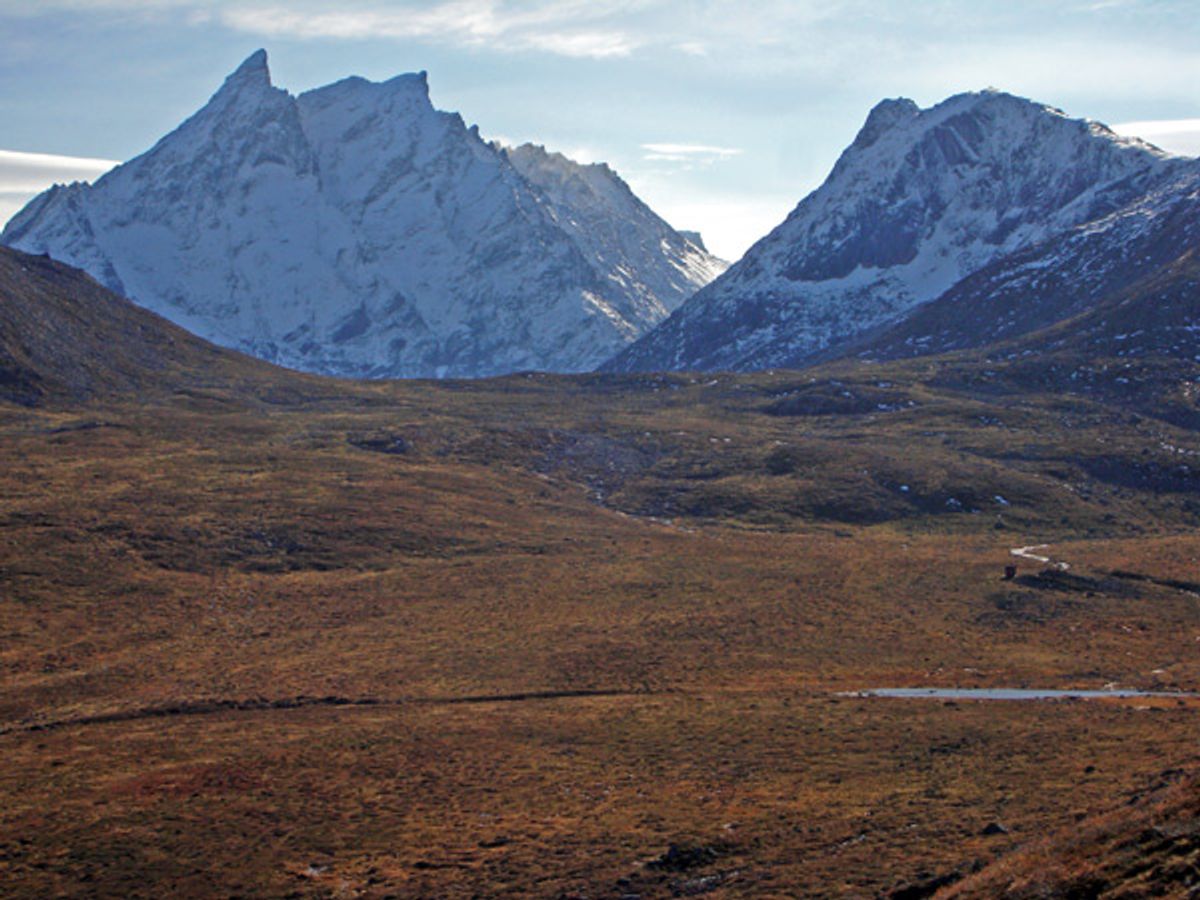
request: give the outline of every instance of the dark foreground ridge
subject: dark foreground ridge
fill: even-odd
[[[242,389],[270,383],[281,385],[304,378],[234,352],[219,348],[102,287],[84,272],[44,256],[29,255],[0,245],[0,400],[32,407],[137,393],[144,397],[173,391],[218,388]]]
[[[579,689],[555,691],[537,691],[455,697],[418,697],[393,699],[369,697],[356,698],[337,696],[312,697],[306,696],[276,699],[257,698],[240,700],[222,699],[193,701],[61,719],[0,728],[0,736],[20,732],[38,732],[73,727],[126,722],[147,719],[216,714],[226,712],[243,712],[289,710],[312,707],[396,707],[410,705],[455,705],[501,703],[563,699],[641,696],[652,692],[597,689]]]

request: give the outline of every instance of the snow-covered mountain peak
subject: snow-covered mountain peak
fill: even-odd
[[[394,174],[396,159],[407,159],[411,163],[425,144],[427,154],[441,152],[440,142],[433,137],[449,127],[461,127],[461,119],[455,114],[438,112],[432,105],[424,72],[399,76],[379,83],[354,76],[301,94],[295,102],[309,141],[321,158],[322,170],[326,177],[344,185],[351,174],[358,181],[365,179],[380,183],[388,178],[389,165]]]
[[[512,148],[495,146],[522,177],[541,193],[544,203],[554,219],[588,255],[608,261],[610,281],[635,298],[635,307],[644,315],[663,318],[692,293],[685,290],[688,284],[706,284],[726,269],[728,264],[707,253],[661,219],[634,194],[625,181],[605,163],[580,164],[534,143]],[[648,267],[645,262],[666,252],[673,261],[669,269]]]
[[[209,101],[205,108],[224,110],[237,103],[255,102],[256,97],[277,90],[272,84],[266,51],[261,49],[254,52],[225,79],[222,85]]]
[[[705,283],[728,268],[728,263],[710,255],[699,233],[672,229],[646,206],[613,168],[603,161],[581,164],[560,153],[535,143],[526,143],[516,147],[506,147],[494,142],[493,147],[503,153],[525,177],[548,193],[553,200],[581,206],[608,208],[618,222],[622,215],[645,222],[673,247],[681,246],[679,239],[690,245],[691,261],[703,270]]]
[[[645,332],[725,267],[658,219],[607,166],[579,166],[559,155],[509,154],[485,142],[457,114],[434,109],[424,71],[377,82],[354,77],[295,96],[272,85],[265,52],[259,50],[237,68],[205,106],[147,152],[90,185],[53,190],[35,199],[7,225],[0,241],[31,252],[45,252],[86,270],[109,287],[211,340],[298,368],[355,376],[477,376],[523,369],[586,370]]]
[[[1126,179],[1150,174],[1166,157],[1146,145],[1129,141],[1033,101],[997,91],[958,94],[929,109],[917,110],[911,101],[887,101],[873,110],[859,138],[844,152],[827,181],[799,205],[782,227],[772,255],[783,262],[782,275],[794,281],[825,281],[847,277],[858,267],[880,269],[913,263],[925,247],[936,245],[949,252],[969,252],[972,245],[1000,246],[1026,242],[1034,233],[1090,219],[1118,207],[1127,193]],[[926,275],[939,265],[932,260]]]
[[[205,169],[210,179],[227,182],[246,167],[269,157],[280,164],[312,170],[312,156],[303,139],[293,97],[286,91],[272,86],[266,51],[258,50],[229,75],[205,105],[138,159],[137,171],[145,178],[153,168],[161,190],[169,190],[169,183],[187,177],[177,166],[195,164]],[[127,181],[132,173],[129,163],[111,171],[98,183]]]
[[[512,158],[521,160],[524,165],[529,166],[537,165],[557,173],[564,178],[579,177],[581,173],[589,171],[603,174],[606,178],[617,178],[616,174],[606,162],[580,163],[557,151],[551,150],[540,144],[529,142],[513,147],[500,147]]]
[[[604,162],[586,164],[578,163],[558,152],[548,150],[542,145],[527,143],[514,148],[502,148],[502,151],[518,170],[545,189],[556,193],[571,192],[579,199],[589,199],[596,202],[624,202],[631,199],[639,203],[626,183]]]
[[[247,57],[227,78],[225,84],[232,82],[250,80],[265,80],[268,86],[270,85],[270,76],[267,50],[260,48]]]
[[[1150,156],[1164,159],[1167,154],[1140,140],[1120,137],[1100,123],[1072,118],[1059,109],[995,89],[957,94],[926,110],[905,98],[883,101],[872,110],[854,142],[844,151],[830,178],[831,183],[847,169],[877,169],[882,165],[889,177],[908,169],[940,169],[1008,164],[1016,157],[1044,158],[1047,166],[1060,165],[1064,154],[1114,156],[1114,150],[1133,158]],[[831,187],[828,181],[819,192]]]
[[[587,164],[582,164],[569,159],[560,152],[548,150],[544,145],[529,142],[513,147],[509,147],[494,141],[493,146],[498,150],[508,155],[510,159],[527,167],[537,166],[556,173],[561,177],[570,177],[577,174],[578,169],[584,168]]]
[[[434,111],[430,97],[426,71],[398,75],[381,82],[374,82],[356,75],[300,94],[298,100],[303,104],[321,107],[337,104],[350,104],[359,106],[374,104],[379,108],[401,113]]]
[[[421,93],[428,101],[429,95],[428,74],[426,70],[420,70],[412,73],[402,73],[390,78],[383,83],[397,89],[410,90]]]
[[[613,362],[614,368],[751,368],[790,364],[871,328],[899,319],[914,307],[937,297],[966,275],[1011,252],[1114,212],[1173,174],[1181,162],[1146,144],[1118,137],[1106,128],[1007,92],[992,90],[958,94],[926,110],[907,99],[887,100],[873,108],[855,141],[842,153],[826,181],[797,205],[784,222],[661,326]]]

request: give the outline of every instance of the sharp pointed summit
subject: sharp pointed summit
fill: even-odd
[[[269,81],[270,77],[268,65],[268,55],[266,49],[260,48],[254,52],[244,60],[230,77],[233,78],[254,76],[259,77],[264,77]]]
[[[214,96],[214,100],[222,96],[235,95],[247,90],[268,90],[273,87],[268,64],[268,57],[265,50],[259,49],[244,60],[224,81],[221,87]]]
[[[424,71],[377,82],[354,77],[295,96],[272,86],[265,50],[253,53],[229,76],[207,105],[149,150],[94,184],[46,193],[11,220],[0,241],[82,267],[102,283],[214,342],[296,368],[354,377],[481,376],[526,369],[589,370],[658,323],[725,266],[674,231],[635,197],[615,174],[557,157],[551,167],[527,165],[485,141],[456,114],[433,109]]]

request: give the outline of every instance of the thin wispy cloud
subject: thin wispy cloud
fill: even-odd
[[[1169,152],[1187,156],[1200,156],[1200,119],[1177,119],[1175,120],[1152,120],[1121,123],[1113,126],[1113,130],[1119,134],[1143,139]]]
[[[556,32],[526,35],[519,44],[520,48],[540,50],[568,57],[602,59],[628,56],[639,46],[639,42],[628,35],[618,32],[599,32],[557,33]]]
[[[281,6],[232,6],[214,13],[214,19],[229,28],[257,36],[309,39],[416,39],[510,52],[539,51],[575,58],[606,58],[627,56],[640,45],[640,40],[623,30],[609,27],[588,27],[588,23],[605,17],[573,3],[515,10],[492,0],[449,0],[422,8],[382,9],[343,4],[333,10],[318,12]]]
[[[439,2],[398,2],[383,4],[369,0],[304,0],[288,3],[243,0],[44,0],[34,5],[25,0],[0,0],[0,14],[29,17],[62,11],[156,18],[167,12],[192,26],[215,26],[262,38],[339,41],[386,40],[415,41],[505,52],[543,52],[565,57],[601,59],[627,56],[646,43],[646,37],[628,26],[627,14],[652,4],[630,0],[587,3],[571,0],[514,3],[503,0],[443,0]]]
[[[0,192],[37,192],[57,182],[91,181],[117,165],[116,161],[109,160],[24,152],[0,150]]]
[[[33,197],[56,183],[67,183],[77,181],[92,181],[116,165],[116,161],[100,159],[0,150],[0,227],[13,216]]]
[[[742,149],[698,144],[658,143],[642,144],[644,149],[657,153],[696,156],[713,156],[722,157],[735,156],[742,153]]]
[[[645,152],[642,159],[659,162],[694,163],[704,164],[741,155],[743,151],[739,148],[735,148],[698,144],[666,143],[646,143],[641,146]]]
[[[731,0],[711,0],[701,9],[681,18],[676,3],[663,0],[451,0],[430,3],[417,0],[383,3],[372,0],[297,0],[287,3],[269,0],[41,0],[0,0],[0,14],[30,17],[64,11],[161,19],[165,12],[190,25],[212,25],[263,38],[314,40],[411,40],[504,52],[544,52],[566,57],[602,59],[624,57],[651,45],[695,57],[706,56],[716,41],[761,43],[782,28],[795,28],[824,17],[849,0],[835,0],[822,4],[809,0],[765,0],[753,17],[745,17]]]
[[[938,37],[973,44],[981,30],[992,40],[1013,32],[1025,36],[1030,15],[1042,15],[1047,33],[1056,33],[1065,23],[1147,17],[1187,16],[1187,0],[1160,0],[1152,5],[1136,0],[1082,0],[1047,10],[1042,0],[1010,0],[1003,4],[958,0],[904,7],[877,0],[759,0],[749,16],[740,0],[712,0],[685,7],[675,0],[390,0],[86,0],[0,0],[0,14],[33,17],[65,11],[179,22],[217,27],[262,38],[337,41],[410,41],[507,53],[545,53],[565,57],[601,59],[625,58],[639,52],[668,52],[694,58],[720,58],[724,64],[746,69],[769,65],[776,72],[822,70],[832,58],[841,59],[848,50],[862,55],[864,33],[875,33],[886,51],[899,53],[938,43]]]
[[[148,11],[184,7],[198,5],[196,0],[40,0],[36,4],[25,0],[0,0],[0,13],[7,15],[21,15],[30,17],[52,11],[99,12],[129,12]]]

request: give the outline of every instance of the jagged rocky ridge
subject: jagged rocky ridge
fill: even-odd
[[[1193,161],[1172,157],[1140,141],[1119,137],[1099,123],[1068,118],[1060,111],[1009,95],[991,91],[955,96],[926,111],[907,100],[889,100],[878,105],[824,183],[726,273],[697,294],[653,332],[620,353],[604,367],[615,372],[672,369],[756,369],[799,365],[858,346],[942,295],[965,310],[966,294],[947,295],[961,280],[1004,259],[1112,216],[1169,187],[1196,166]],[[993,339],[981,325],[973,334],[976,345]],[[1026,320],[1046,324],[1045,317],[1027,310]]]
[[[265,52],[258,51],[233,73],[205,107],[146,153],[91,184],[59,185],[36,198],[7,225],[0,242],[79,266],[111,289],[217,343],[295,368],[355,377],[478,376],[523,369],[589,370],[655,325],[725,266],[651,212],[606,165],[582,166],[533,146],[508,150],[486,142],[456,114],[439,113],[430,103],[425,73],[404,75],[380,84],[353,77],[296,97],[271,85]]]

